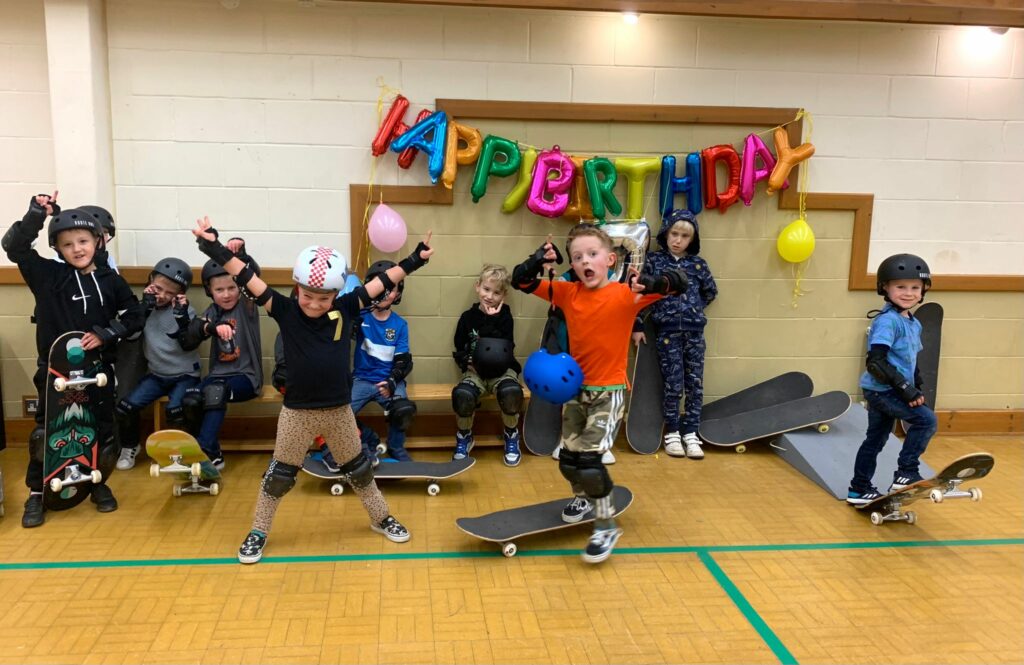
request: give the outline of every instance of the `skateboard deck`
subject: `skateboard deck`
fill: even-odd
[[[463,517],[456,520],[458,528],[469,535],[487,541],[502,543],[502,553],[509,558],[515,555],[519,549],[513,540],[534,534],[576,526],[593,522],[596,518],[592,509],[580,521],[573,523],[564,522],[561,517],[562,510],[573,498],[569,497],[551,501],[504,510],[476,517]],[[615,516],[621,515],[633,502],[633,493],[625,486],[614,486],[612,495],[615,508]]]
[[[777,404],[811,396],[813,392],[813,383],[809,376],[800,372],[788,372],[715,401],[703,405],[701,420],[706,421],[721,419]]]
[[[44,456],[43,460],[44,504],[50,510],[68,509],[82,502],[91,492],[93,484],[99,484],[113,468],[100,468],[100,449],[98,415],[95,410],[101,399],[99,389],[113,379],[105,373],[98,348],[87,351],[82,348],[81,340],[85,332],[64,333],[54,341],[49,352],[44,425]]]
[[[626,417],[626,434],[628,443],[633,450],[642,454],[653,454],[661,448],[663,424],[662,404],[664,391],[664,383],[658,359],[657,342],[657,328],[649,315],[644,322],[644,333],[647,341],[639,346],[637,350]]]
[[[475,459],[470,456],[461,460],[454,460],[443,462],[432,462],[418,461],[402,462],[383,460],[374,470],[374,479],[419,479],[428,481],[427,492],[430,496],[436,496],[441,490],[439,481],[448,479],[465,472],[475,464]],[[337,496],[344,493],[345,485],[341,482],[342,476],[328,469],[319,455],[311,454],[306,456],[302,468],[304,472],[315,477],[335,481],[330,488],[331,494]]]
[[[923,392],[926,400],[926,404],[934,410],[936,401],[941,343],[941,328],[944,316],[944,310],[940,304],[932,302],[923,304],[914,314],[922,326],[922,341],[923,347],[917,357],[917,363],[923,383]]]
[[[767,438],[786,432],[817,424],[821,432],[828,431],[827,423],[840,417],[849,409],[851,402],[849,395],[841,391],[832,391],[821,395],[794,400],[724,418],[702,422],[699,429],[699,436],[710,444],[721,446],[735,446],[740,453],[744,450],[739,447],[750,441]]]
[[[150,475],[155,478],[165,474],[174,474],[186,482],[172,485],[172,495],[179,496],[186,494],[207,493],[216,496],[221,488],[221,475],[192,435],[180,430],[162,430],[153,433],[146,439],[146,454],[155,461],[150,465]]]
[[[934,478],[920,481],[898,491],[892,492],[857,508],[869,514],[873,524],[880,525],[887,521],[905,521],[913,525],[916,521],[916,514],[912,511],[903,512],[902,507],[927,497],[934,503],[941,503],[946,499],[969,498],[975,502],[981,500],[982,492],[979,488],[959,489],[964,481],[984,478],[994,467],[994,458],[988,453],[973,453],[959,458],[940,471]]]
[[[530,452],[536,455],[550,455],[559,444],[561,429],[561,405],[554,404],[543,399],[531,397],[528,402],[523,422],[523,443]],[[565,322],[560,312],[551,312],[547,318],[541,340],[541,347],[552,353],[564,352],[558,339],[558,326],[564,326]],[[546,288],[543,284],[540,288]]]

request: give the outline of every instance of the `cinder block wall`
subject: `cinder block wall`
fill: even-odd
[[[402,91],[418,111],[440,97],[538,101],[805,107],[814,114],[811,190],[876,194],[870,267],[892,252],[913,250],[929,258],[936,272],[1008,274],[1022,271],[1024,196],[1017,185],[1024,174],[1024,39],[1012,30],[983,61],[965,47],[973,32],[959,28],[730,20],[644,16],[637,27],[625,26],[615,14],[558,13],[341,3],[307,9],[282,0],[246,0],[234,11],[204,0],[109,0],[107,12],[119,232],[114,249],[121,265],[147,265],[168,254],[202,263],[187,231],[198,215],[209,214],[222,229],[245,236],[263,266],[289,266],[297,250],[316,241],[349,252],[348,185],[370,178],[369,142],[377,125],[378,80]],[[721,297],[709,311],[707,393],[713,398],[790,368],[809,372],[819,389],[856,390],[868,310],[878,304],[875,295],[845,290],[852,219],[847,213],[810,213],[819,243],[794,309],[792,272],[775,256],[774,236],[794,216],[760,193],[752,207],[701,215],[704,253],[720,283]],[[456,316],[473,301],[472,280],[483,261],[518,262],[549,233],[562,239],[569,222],[498,210],[510,182],[491,181],[488,196],[475,206],[468,199],[469,168],[462,168],[453,207],[399,207],[414,236],[433,229],[439,255],[409,282],[401,313],[411,319],[419,382],[454,380],[450,345]],[[28,0],[0,5],[0,143],[10,157],[0,161],[0,199],[9,221],[21,215],[29,195],[54,187],[42,1]],[[1018,293],[934,293],[947,309],[939,408],[1021,408],[1024,404],[1024,299]],[[485,132],[583,154],[679,154],[719,142],[738,143],[751,128],[464,121]],[[17,415],[35,363],[28,293],[23,287],[0,287],[0,347],[7,414]],[[526,356],[539,338],[543,303],[513,294],[519,355]],[[373,177],[380,184],[428,184],[423,159],[408,171],[398,169],[391,155],[378,161]],[[269,357],[274,328],[267,320],[263,342]]]

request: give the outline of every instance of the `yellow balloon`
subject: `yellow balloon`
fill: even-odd
[[[777,251],[783,259],[792,263],[799,263],[807,260],[813,253],[815,246],[815,239],[813,231],[804,218],[799,218],[785,227],[778,236],[777,243]]]
[[[536,149],[528,148],[522,155],[517,183],[507,195],[502,204],[501,209],[503,213],[509,214],[514,212],[524,204],[529,193],[532,179],[532,174],[538,155]]]

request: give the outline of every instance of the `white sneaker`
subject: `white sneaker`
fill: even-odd
[[[678,431],[676,431],[665,434],[663,441],[665,450],[668,455],[675,457],[686,457],[686,450],[683,446],[680,435]]]
[[[616,461],[615,457],[611,449],[610,449],[602,454],[601,461],[603,464],[608,465],[614,464]]]
[[[131,470],[135,465],[135,460],[140,450],[140,446],[122,448],[116,466],[117,470]]]
[[[560,459],[559,458],[562,447],[561,443],[559,443],[556,447],[551,454],[551,457],[556,460]]]
[[[683,436],[683,444],[685,447],[685,456],[691,459],[704,459],[704,454],[701,447],[701,443],[696,433],[690,432]]]

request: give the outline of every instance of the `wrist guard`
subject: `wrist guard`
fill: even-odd
[[[156,295],[149,293],[144,293],[142,298],[142,302],[144,310],[144,314],[147,316],[156,308]]]
[[[430,249],[424,242],[420,241],[412,253],[406,258],[401,260],[398,265],[404,270],[407,275],[422,267],[427,263],[429,259],[424,259],[420,256],[420,252],[426,250]]]
[[[230,250],[219,241],[217,231],[212,227],[206,230],[216,237],[211,241],[197,236],[197,244],[201,252],[221,265],[224,266],[234,255]]]
[[[104,346],[115,343],[124,337],[128,332],[126,327],[120,322],[116,320],[112,320],[105,326],[97,325],[93,326],[93,332],[100,340]]]

